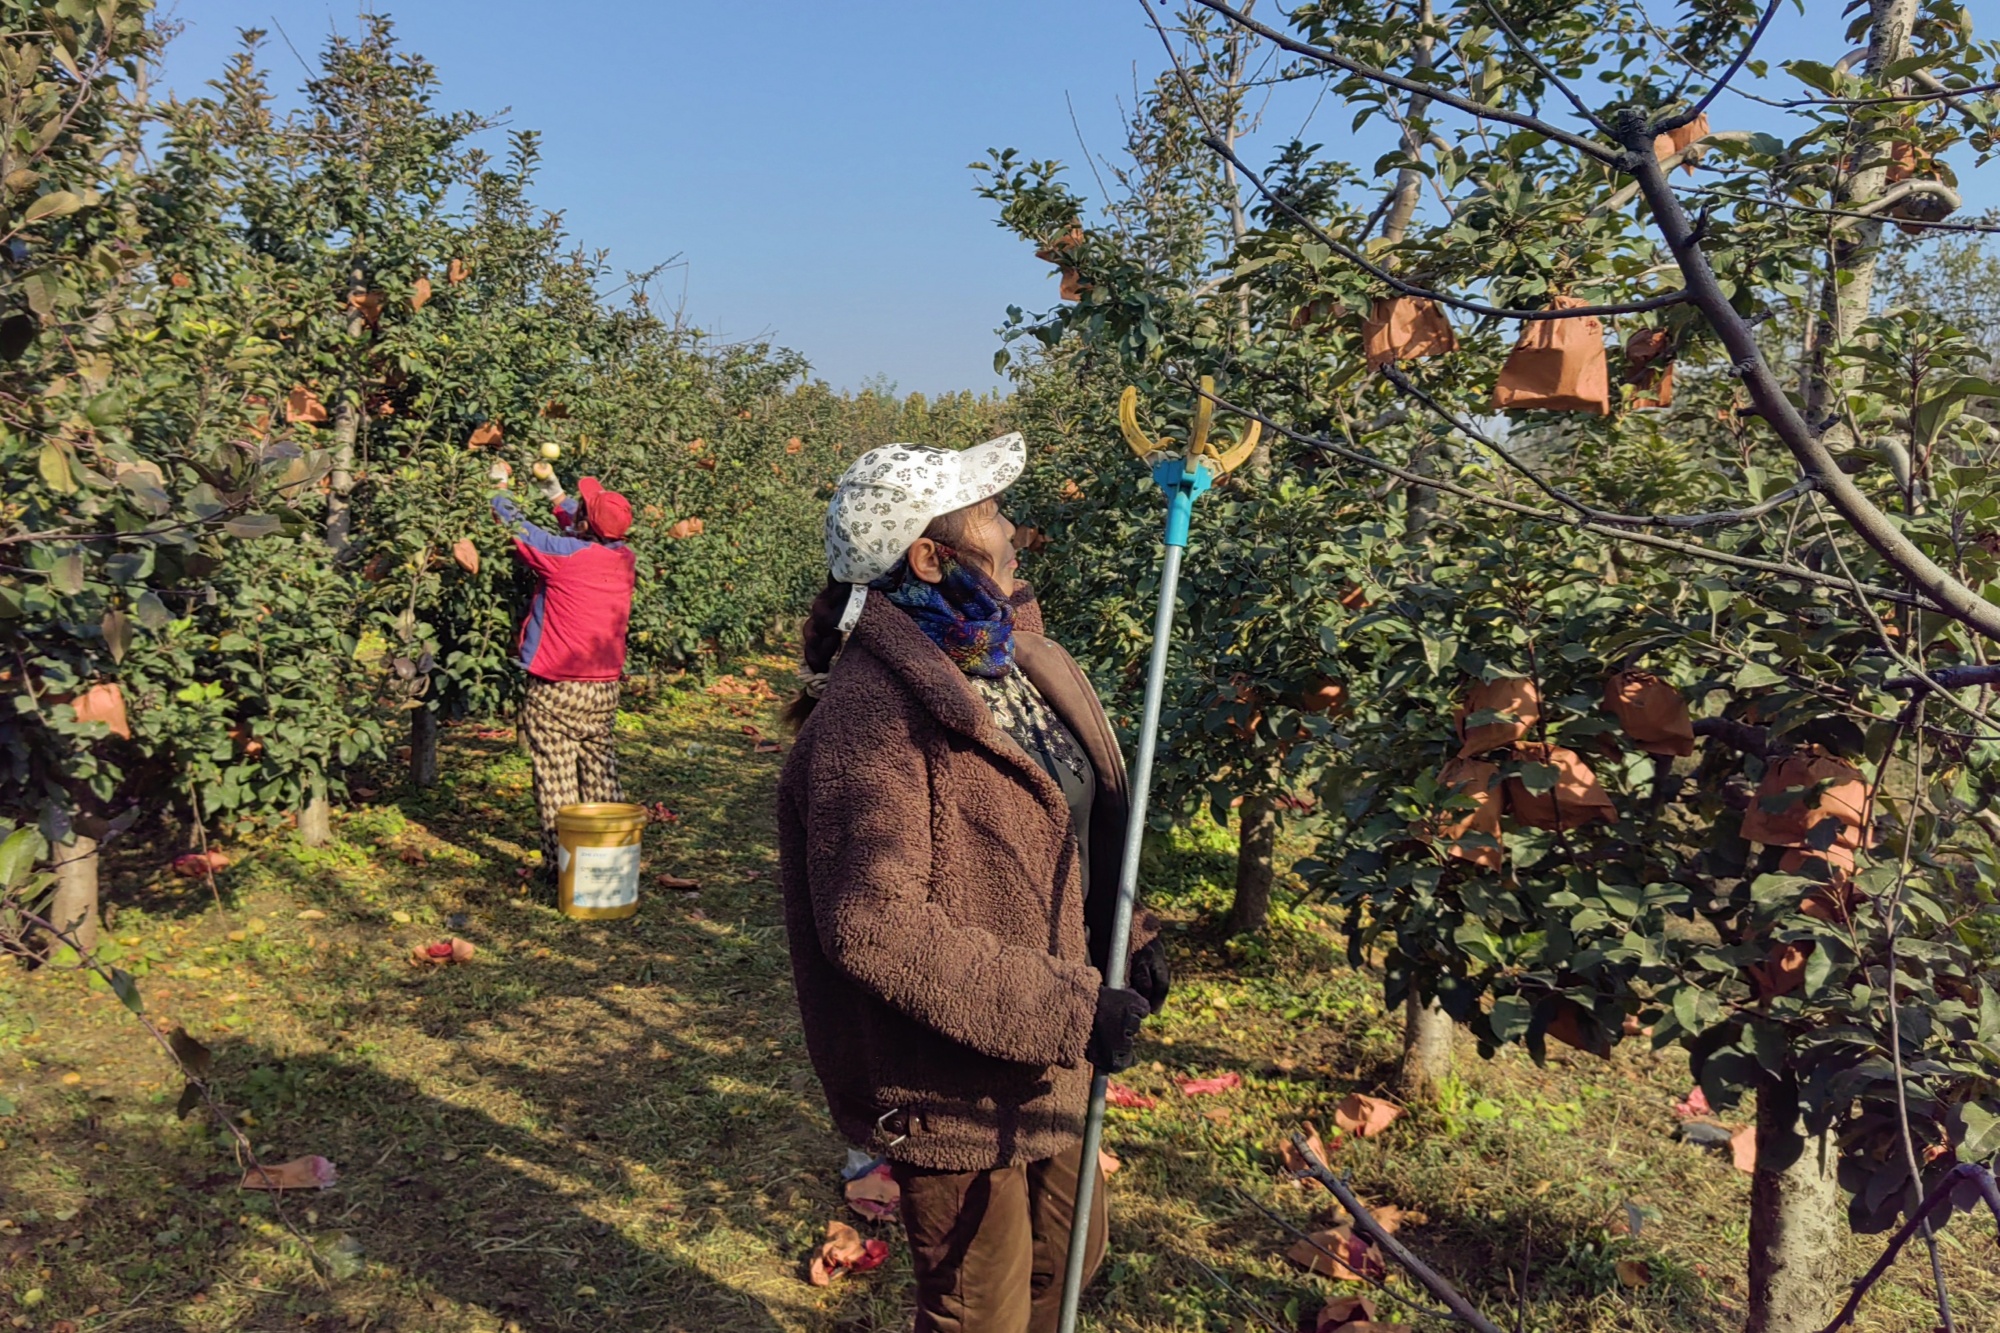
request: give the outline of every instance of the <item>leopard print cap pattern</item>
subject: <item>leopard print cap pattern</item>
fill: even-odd
[[[836,581],[865,585],[889,571],[936,517],[1000,494],[1022,473],[1026,459],[1025,441],[1016,431],[959,452],[894,442],[863,453],[843,474],[830,500],[825,523],[825,543],[829,570]]]

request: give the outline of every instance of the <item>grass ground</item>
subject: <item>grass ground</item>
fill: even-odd
[[[440,787],[348,813],[331,847],[309,851],[284,834],[239,844],[218,889],[164,876],[163,853],[127,852],[107,893],[119,907],[108,933],[157,1024],[181,1025],[215,1049],[214,1087],[268,1160],[320,1153],[339,1165],[335,1188],[285,1200],[286,1216],[339,1274],[320,1277],[266,1195],[242,1192],[230,1140],[200,1114],[175,1118],[181,1082],[115,997],[53,970],[0,976],[0,1090],[17,1108],[0,1126],[0,1324],[40,1330],[817,1330],[903,1332],[907,1261],[819,1290],[803,1281],[804,1258],[841,1206],[842,1144],[830,1130],[797,1031],[776,896],[770,791],[782,756],[755,753],[745,725],[774,730],[769,708],[681,684],[619,717],[628,794],[680,813],[648,834],[648,869],[700,879],[698,895],[651,892],[632,922],[571,923],[519,891],[533,825],[527,764],[505,729],[449,730]],[[1276,1179],[1274,1146],[1302,1118],[1324,1124],[1347,1091],[1378,1089],[1396,1052],[1375,979],[1344,967],[1336,937],[1314,912],[1284,912],[1265,942],[1225,942],[1214,929],[1231,871],[1228,836],[1212,828],[1179,835],[1145,876],[1171,924],[1177,989],[1126,1083],[1159,1100],[1153,1111],[1112,1111],[1114,1254],[1088,1302],[1091,1327],[1127,1330],[1287,1328],[1338,1288],[1279,1259],[1291,1239],[1246,1198],[1304,1226],[1328,1215],[1324,1198]],[[1508,1325],[1546,1333],[1622,1330],[1704,1333],[1740,1327],[1747,1181],[1720,1158],[1671,1141],[1671,1102],[1687,1089],[1684,1059],[1623,1049],[1612,1058],[1466,1059],[1442,1101],[1334,1154],[1367,1198],[1428,1214],[1405,1238]],[[1963,1222],[1946,1234],[1962,1329],[2000,1327],[2000,1282],[1992,1237]],[[1926,1283],[1913,1259],[1868,1304],[1863,1329],[1927,1330]],[[413,944],[457,934],[479,946],[471,964],[421,973],[404,961]],[[1172,1080],[1233,1071],[1240,1090],[1187,1099]],[[1618,1260],[1645,1260],[1645,1285],[1621,1283]],[[1855,1240],[1845,1262],[1859,1274],[1876,1243]]]

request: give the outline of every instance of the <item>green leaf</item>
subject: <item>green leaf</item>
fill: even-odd
[[[1966,1128],[1964,1138],[1956,1149],[1961,1161],[1982,1161],[2000,1151],[2000,1116],[1988,1111],[1974,1101],[1962,1104],[1961,1113]]]
[[[29,207],[24,215],[24,222],[31,223],[47,218],[64,216],[75,212],[84,206],[85,200],[80,196],[70,191],[55,191],[38,197]]]
[[[140,594],[135,604],[135,612],[140,623],[150,631],[159,632],[171,622],[171,614],[156,593],[149,589]]]
[[[1517,995],[1497,997],[1493,1003],[1490,1015],[1490,1024],[1496,1038],[1504,1043],[1514,1040],[1527,1031],[1532,1017],[1532,1008],[1525,999]]]
[[[74,597],[83,591],[85,584],[85,565],[81,553],[72,551],[58,558],[51,567],[48,576],[51,587],[60,594]]]
[[[39,454],[38,469],[44,483],[52,490],[60,494],[73,494],[78,488],[66,451],[54,443],[44,444]]]
[[[223,526],[225,532],[238,538],[251,539],[272,535],[280,531],[282,524],[280,519],[271,514],[246,514],[227,520]]]
[[[128,972],[123,969],[113,967],[110,971],[110,986],[127,1008],[135,1014],[143,1014],[143,1002],[135,978]]]
[[[12,889],[25,881],[34,864],[45,858],[48,850],[47,843],[38,829],[31,826],[17,829],[0,844],[0,889]]]
[[[115,663],[122,663],[134,637],[130,621],[122,611],[113,609],[106,612],[99,623],[107,649]]]
[[[1749,663],[1737,672],[1731,682],[1736,689],[1749,689],[1770,686],[1784,683],[1785,677],[1768,666],[1761,663]]]

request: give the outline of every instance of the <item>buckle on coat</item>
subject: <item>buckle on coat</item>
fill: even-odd
[[[885,1148],[893,1148],[908,1139],[908,1120],[902,1108],[894,1108],[880,1116],[875,1123],[878,1136],[896,1135],[885,1144]]]

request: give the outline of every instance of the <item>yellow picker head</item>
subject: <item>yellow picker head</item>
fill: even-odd
[[[1190,472],[1197,468],[1208,471],[1211,482],[1233,471],[1249,458],[1260,438],[1261,422],[1251,421],[1239,441],[1225,452],[1219,451],[1209,440],[1214,411],[1212,375],[1200,379],[1201,395],[1197,400],[1194,421],[1185,457]],[[1125,439],[1136,454],[1151,467],[1174,453],[1165,441],[1155,441],[1140,429],[1136,416],[1138,393],[1135,387],[1128,386],[1120,397],[1119,423]]]

